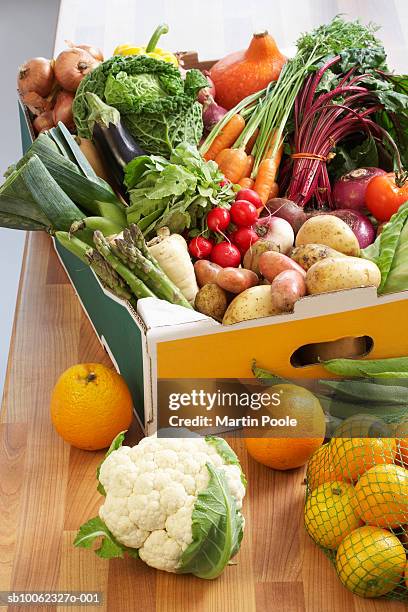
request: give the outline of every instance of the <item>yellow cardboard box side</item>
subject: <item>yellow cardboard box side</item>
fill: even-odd
[[[269,369],[278,375],[295,378],[308,378],[329,376],[319,364],[295,369],[290,362],[290,357],[296,349],[305,344],[330,341],[349,336],[369,336],[374,340],[374,347],[367,358],[373,359],[408,355],[408,301],[399,301],[346,312],[293,321],[267,326],[236,330],[232,329],[228,332],[161,342],[157,344],[158,378],[252,378],[251,363],[254,357],[262,368]]]

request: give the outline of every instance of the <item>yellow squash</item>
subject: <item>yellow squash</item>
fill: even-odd
[[[156,47],[158,41],[160,36],[168,32],[168,27],[166,24],[162,24],[157,27],[150,40],[147,46],[138,46],[127,44],[120,45],[115,48],[113,55],[144,55],[173,64],[178,68],[179,64],[176,56],[172,53]]]

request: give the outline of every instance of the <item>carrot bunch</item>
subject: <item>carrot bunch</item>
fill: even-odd
[[[276,180],[283,151],[283,143],[281,135],[270,129],[270,122],[268,118],[270,91],[267,89],[246,99],[229,112],[211,132],[204,143],[201,150],[203,156],[207,161],[214,160],[225,177],[235,184],[239,184],[243,188],[252,188],[259,194],[264,206],[269,199],[278,196],[279,189]]]

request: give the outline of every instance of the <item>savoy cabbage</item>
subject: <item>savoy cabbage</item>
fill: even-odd
[[[91,138],[88,122],[90,110],[86,96],[87,92],[94,93],[105,102],[119,110],[124,124],[141,146],[147,153],[168,156],[181,141],[196,145],[201,138],[203,128],[201,106],[196,100],[198,91],[209,84],[199,70],[189,70],[183,79],[178,69],[171,64],[144,56],[114,56],[101,64],[82,80],[76,94],[73,105],[74,118],[78,133],[82,137]]]

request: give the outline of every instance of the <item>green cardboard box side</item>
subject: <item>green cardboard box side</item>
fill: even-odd
[[[132,394],[135,411],[143,427],[144,425],[144,382],[142,333],[126,308],[105,295],[102,289],[91,270],[80,262],[77,258],[56,242],[56,249],[86,313],[90,320],[104,348],[108,348],[110,354],[113,358],[115,365],[126,381]],[[34,136],[29,118],[23,106],[19,103],[19,111],[22,147],[25,153],[31,144]]]

